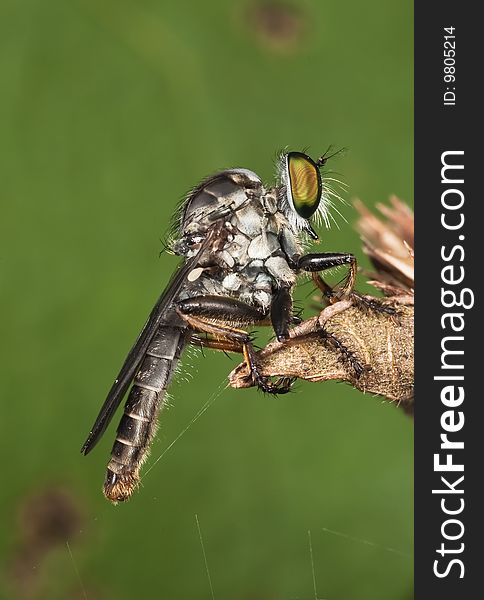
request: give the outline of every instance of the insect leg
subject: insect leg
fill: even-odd
[[[354,302],[362,308],[385,314],[392,316],[396,315],[396,310],[376,299],[368,298],[354,290],[357,271],[357,261],[354,255],[347,253],[324,253],[320,254],[310,254],[300,257],[296,262],[296,268],[311,272],[313,280],[317,286],[328,299],[332,302],[351,297]],[[349,273],[340,289],[336,291],[323,280],[318,272],[345,264],[349,265]]]
[[[358,378],[370,368],[359,361],[354,352],[348,349],[346,345],[333,334],[322,329],[321,335],[329,344],[341,353],[342,360],[350,365],[354,370],[356,378]]]
[[[240,353],[245,355],[244,350],[244,345],[239,342],[230,341],[230,340],[211,337],[207,333],[207,337],[202,337],[194,334],[190,339],[190,344],[199,347],[220,350],[226,353],[229,352]],[[288,392],[292,384],[293,379],[287,377],[283,377],[273,385],[272,389],[272,393],[274,393],[274,386],[277,388],[277,393],[284,393],[283,388],[287,388]]]
[[[349,296],[353,293],[353,289],[355,284],[357,271],[357,264],[356,257],[349,253],[322,253],[318,254],[308,254],[301,257],[296,261],[296,268],[309,272],[314,273],[313,278],[316,284],[326,296],[333,300],[338,300]],[[317,275],[317,273],[340,265],[349,265],[349,272],[341,289],[337,293]]]
[[[292,298],[288,287],[281,287],[274,295],[271,307],[271,318],[274,331],[278,341],[282,342],[287,340],[289,337],[289,324],[293,321],[292,310]]]
[[[177,304],[178,313],[194,331],[209,333],[219,339],[227,340],[242,347],[243,353],[250,371],[252,379],[259,388],[268,393],[279,394],[288,392],[290,387],[289,382],[284,381],[282,386],[270,384],[268,378],[261,375],[251,337],[246,331],[238,329],[226,323],[254,324],[263,321],[265,316],[262,312],[253,307],[242,302],[228,297],[216,296],[201,296],[181,301]]]
[[[198,335],[193,335],[190,339],[190,345],[196,346],[202,348],[208,348],[218,350],[225,352],[243,353],[243,345],[242,343],[224,339],[219,339],[212,337],[208,337],[208,333],[206,338]]]
[[[253,324],[262,322],[266,316],[264,313],[255,307],[236,299],[225,296],[210,295],[198,296],[177,302],[178,311],[183,318],[190,316],[203,317],[215,322],[223,324],[228,323],[241,324]]]

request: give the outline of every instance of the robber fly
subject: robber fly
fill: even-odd
[[[341,290],[342,295],[352,292],[356,270],[356,259],[349,253],[302,254],[305,238],[319,239],[310,222],[318,216],[328,222],[331,192],[320,172],[329,157],[324,155],[315,161],[303,152],[290,152],[280,155],[277,168],[278,177],[275,187],[267,188],[253,171],[241,168],[224,170],[205,179],[189,193],[181,206],[176,219],[176,233],[170,249],[184,258],[152,311],[134,346],[130,351],[82,448],[83,454],[88,454],[100,439],[131,384],[131,388],[117,432],[105,478],[104,495],[113,502],[128,500],[139,481],[139,471],[156,431],[158,414],[165,403],[165,395],[184,347],[190,344],[243,354],[254,384],[268,393],[283,393],[289,390],[291,381],[274,382],[260,375],[251,336],[245,330],[248,326],[271,323],[278,341],[289,339],[289,327],[293,321],[292,291],[300,272],[317,272],[340,265],[350,265],[349,274]]]

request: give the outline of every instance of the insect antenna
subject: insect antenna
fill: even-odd
[[[339,149],[335,151],[330,154],[331,150],[333,149],[333,145],[331,144],[323,154],[317,159],[316,163],[318,167],[321,167],[325,165],[327,161],[336,156],[339,154],[346,153],[349,149],[345,147]]]

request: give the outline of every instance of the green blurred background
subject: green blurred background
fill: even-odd
[[[286,146],[319,155],[331,144],[350,150],[330,163],[350,187],[344,198],[360,197],[370,206],[394,193],[411,203],[413,186],[412,4],[395,0],[266,2],[259,0],[189,2],[73,0],[2,0],[0,7],[0,130],[1,216],[0,230],[2,415],[1,568],[0,597],[45,599],[212,598],[195,514],[199,522],[215,598],[243,600],[308,599],[327,599],[410,599],[412,595],[412,424],[401,410],[339,384],[297,384],[294,393],[273,399],[252,390],[225,390],[226,376],[238,361],[213,352],[186,358],[184,373],[172,387],[171,407],[165,413],[146,471],[187,426],[208,400],[210,406],[156,464],[131,502],[114,508],[105,501],[100,490],[114,434],[114,425],[88,459],[78,452],[116,373],[177,261],[157,252],[178,198],[206,174],[224,167],[245,166],[272,182],[275,151]],[[338,206],[349,222],[322,233],[322,250],[361,252],[351,206]]]

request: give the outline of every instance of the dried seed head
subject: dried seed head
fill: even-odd
[[[413,294],[414,288],[414,218],[412,210],[394,195],[390,200],[391,206],[378,204],[377,208],[386,218],[385,221],[370,212],[360,200],[354,202],[355,207],[360,214],[356,227],[362,238],[364,252],[369,256],[376,271],[369,276],[374,280],[368,282],[380,289],[388,296],[395,296],[401,294]]]

